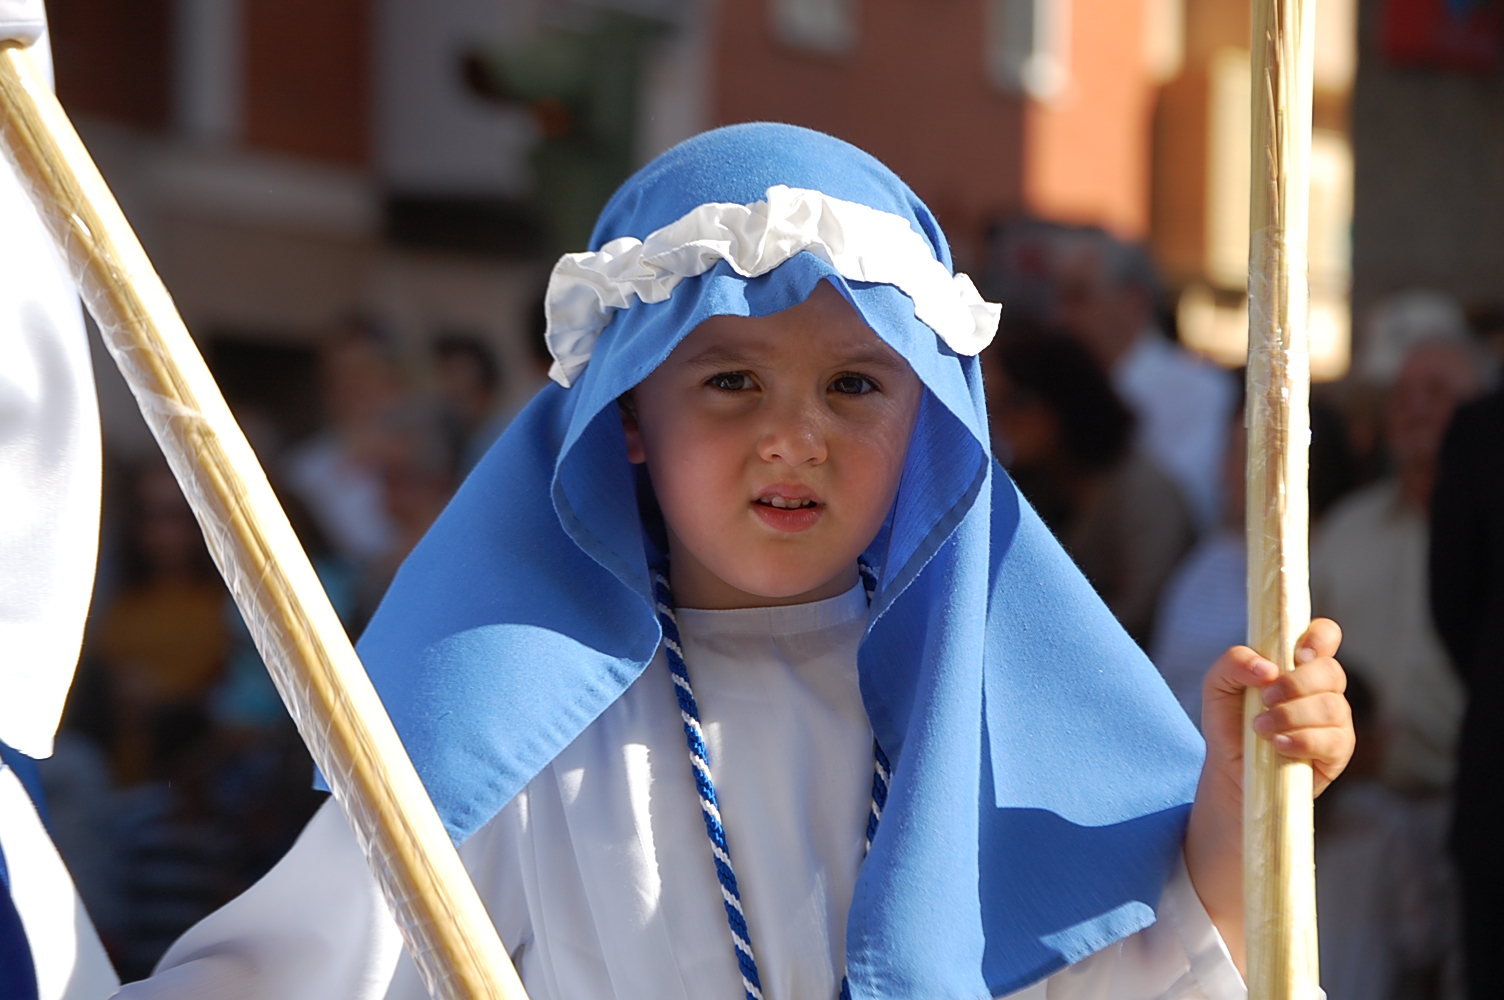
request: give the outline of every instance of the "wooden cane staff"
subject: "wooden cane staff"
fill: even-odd
[[[1252,146],[1249,296],[1247,524],[1250,645],[1285,671],[1293,670],[1295,646],[1310,621],[1307,550],[1309,398],[1307,246],[1312,94],[1314,0],[1252,0]],[[1277,756],[1270,742],[1255,736],[1250,723],[1263,707],[1257,691],[1249,690],[1245,707],[1245,801],[1244,871],[1248,987],[1251,1000],[1305,1000],[1319,996],[1315,897],[1311,767]]]
[[[0,144],[29,191],[202,527],[203,534],[293,718],[350,822],[430,992],[445,1000],[526,1000],[526,994],[450,839],[269,484],[158,276],[61,107],[23,46],[0,43]]]

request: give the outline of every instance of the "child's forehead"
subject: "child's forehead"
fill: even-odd
[[[894,368],[909,368],[907,361],[868,326],[859,313],[835,290],[823,285],[802,304],[783,311],[756,317],[733,315],[711,316],[696,326],[675,349],[669,360],[673,364],[712,365],[727,363],[765,364],[821,362],[831,364],[863,364]]]

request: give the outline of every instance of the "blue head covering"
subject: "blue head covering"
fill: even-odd
[[[618,310],[572,388],[546,387],[493,447],[401,570],[358,649],[449,831],[460,842],[485,823],[639,676],[661,642],[648,575],[655,548],[646,538],[616,400],[661,363],[687,333],[711,315],[762,316],[796,306],[823,280],[838,288],[876,333],[906,358],[926,387],[894,508],[867,555],[880,579],[859,661],[863,697],[876,735],[895,767],[878,837],[858,879],[848,925],[848,973],[854,997],[984,997],[1013,991],[1148,925],[1181,844],[1203,753],[1199,737],[1157,675],[991,456],[978,360],[953,353],[915,314],[915,303],[892,285],[852,280],[807,251],[757,278],[742,277],[724,261],[679,285],[666,301]],[[602,212],[591,249],[625,236],[641,239],[707,203],[754,204],[776,185],[809,189],[905,218],[943,265],[952,267],[946,240],[932,214],[888,168],[845,142],[789,125],[753,124],[715,130],[667,152],[628,181]]]

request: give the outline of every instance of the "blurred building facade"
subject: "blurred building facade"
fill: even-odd
[[[1245,355],[1251,147],[1250,4],[1243,0],[1185,0],[1183,67],[1161,91],[1154,129],[1153,247],[1176,297],[1179,335],[1191,347],[1229,365],[1240,365]],[[1355,0],[1315,0],[1315,91],[1311,166],[1309,247],[1313,376],[1328,380],[1345,374],[1350,360],[1351,318],[1350,308],[1353,165],[1349,110],[1358,57]]]
[[[1474,314],[1504,305],[1500,276],[1504,271],[1504,73],[1504,21],[1498,4],[1470,2],[1433,4],[1420,0],[1359,0],[1361,50],[1352,107],[1357,172],[1354,223],[1354,302],[1360,316],[1385,296],[1419,286],[1452,295]]]
[[[580,221],[552,227],[540,193],[550,182],[586,219],[620,173],[704,127],[764,118],[808,125],[851,139],[895,167],[942,217],[963,266],[975,266],[988,226],[1022,216],[1101,225],[1120,236],[1148,240],[1166,276],[1185,343],[1227,364],[1239,363],[1246,338],[1248,2],[1235,0],[572,0],[51,0],[59,89],[200,339],[297,341],[353,310],[382,316],[416,352],[433,330],[471,329],[496,347],[522,394],[533,384],[525,337],[558,230],[579,234]],[[1334,377],[1346,370],[1351,325],[1354,80],[1394,87],[1358,46],[1358,0],[1318,0],[1316,130],[1312,188],[1313,335],[1318,375]],[[631,86],[607,85],[585,40],[608,18],[632,18]],[[1380,271],[1399,246],[1395,199],[1380,199],[1360,228],[1359,258]],[[592,156],[618,165],[570,186],[558,181]],[[592,148],[579,143],[592,115],[621,127]],[[567,73],[570,36],[587,65]],[[1416,170],[1446,170],[1415,152]]]
[[[904,177],[939,215],[965,267],[990,224],[1020,215],[1098,224],[1130,237],[1144,237],[1149,229],[1150,128],[1156,83],[1175,46],[1175,7],[1167,0],[981,0],[922,4],[899,0],[771,0],[767,3],[725,4],[716,30],[713,108],[717,122],[778,119],[833,132],[872,152]]]

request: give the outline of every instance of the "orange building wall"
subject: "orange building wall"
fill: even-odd
[[[859,0],[858,41],[852,53],[828,56],[792,48],[775,37],[767,0],[725,0],[720,4],[714,57],[714,113],[719,124],[756,120],[786,121],[832,133],[871,152],[901,175],[938,215],[963,262],[973,256],[987,224],[1021,209],[1023,101],[992,86],[984,72],[982,0]]]
[[[1024,130],[1023,188],[1025,201],[1033,214],[1064,221],[1100,224],[1127,238],[1142,238],[1149,228],[1149,185],[1154,85],[1148,75],[1144,56],[1145,0],[1072,0],[1070,82],[1063,94],[1047,103],[1028,102]]]
[[[247,0],[245,7],[245,140],[252,146],[355,166],[366,166],[370,155],[372,70],[371,66],[372,28],[368,0]],[[288,32],[287,25],[298,24],[298,31]]]
[[[1206,278],[1208,181],[1211,101],[1210,64],[1217,50],[1227,48],[1248,48],[1251,29],[1250,5],[1242,0],[1188,0],[1186,6],[1184,63],[1179,74],[1161,89],[1153,128],[1152,244],[1155,255],[1170,285],[1176,287]]]
[[[51,0],[47,3],[58,95],[70,113],[93,115],[152,129],[163,129],[170,123],[171,11],[168,0],[134,0],[126,5],[115,0]]]

